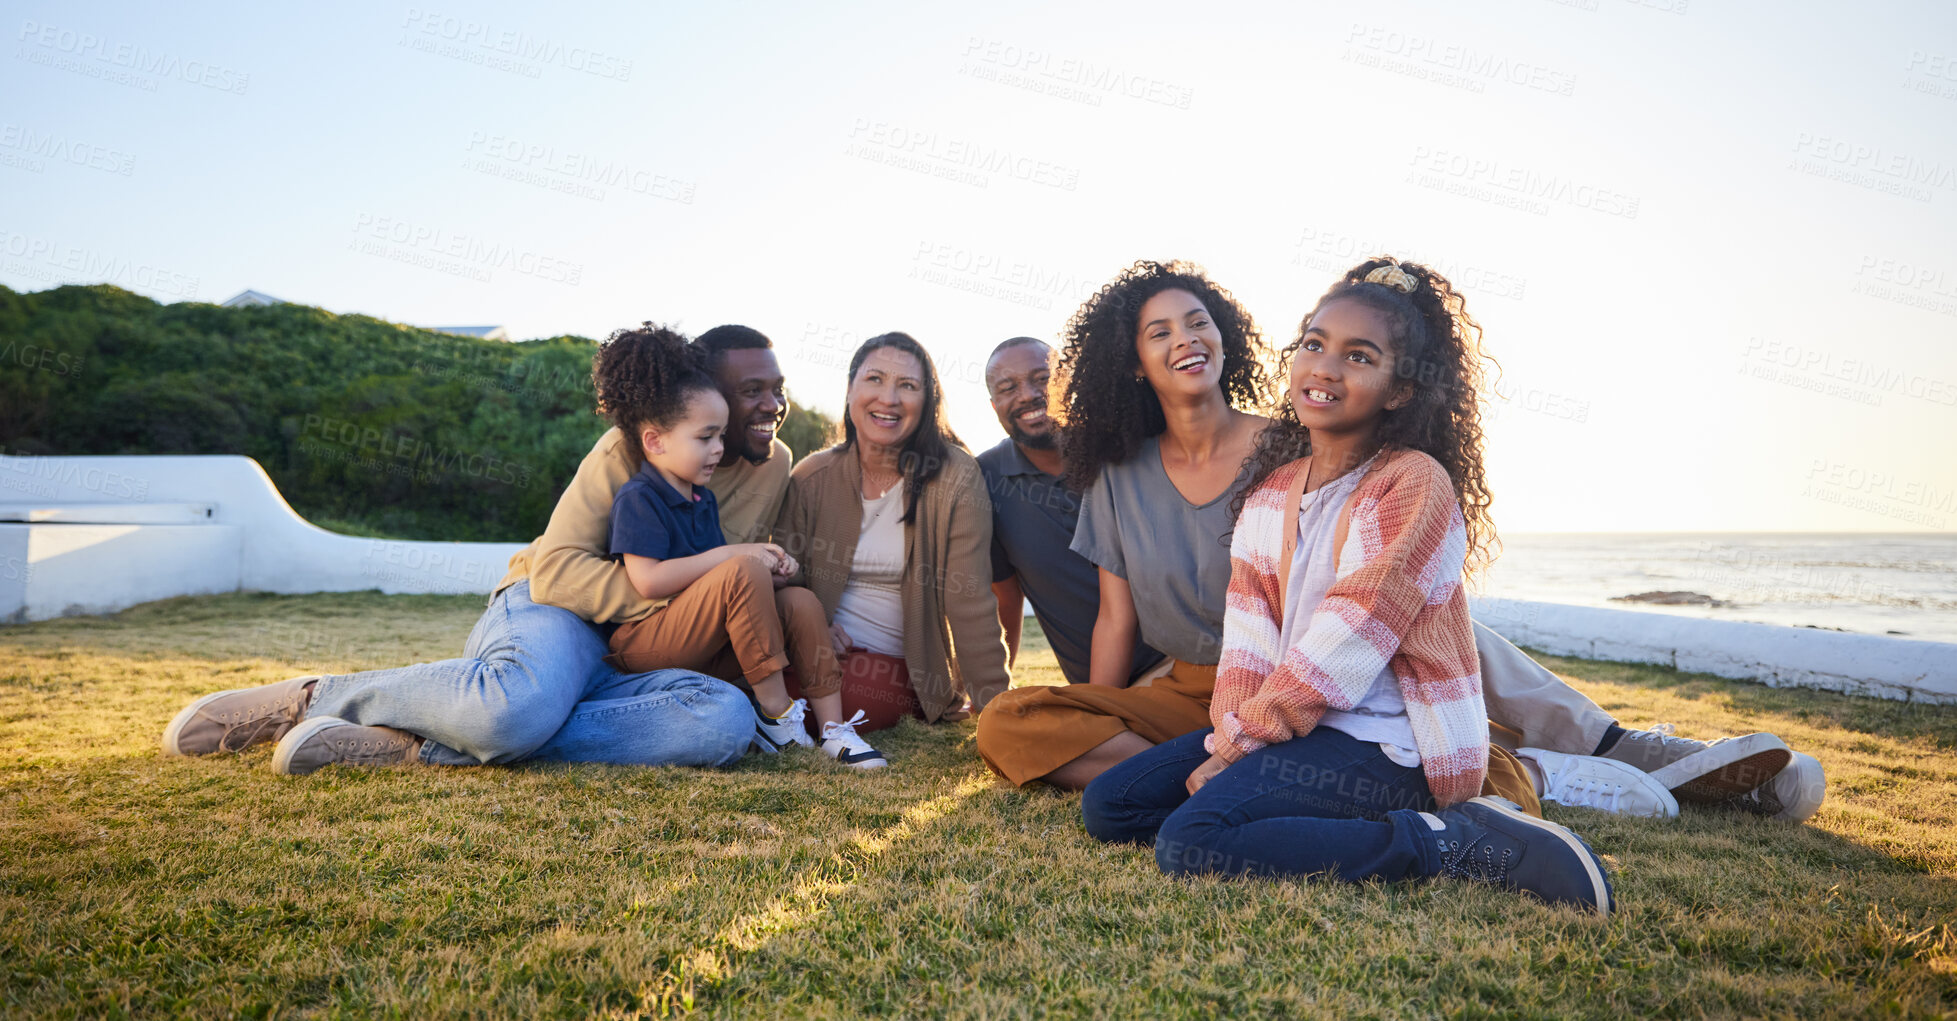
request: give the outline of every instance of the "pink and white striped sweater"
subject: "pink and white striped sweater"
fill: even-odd
[[[1450,479],[1438,461],[1419,451],[1394,450],[1381,454],[1346,503],[1336,529],[1336,579],[1291,649],[1279,649],[1288,574],[1298,538],[1298,517],[1309,458],[1279,468],[1248,497],[1234,533],[1222,652],[1211,708],[1214,749],[1230,762],[1262,746],[1309,733],[1327,709],[1350,709],[1365,695],[1382,668],[1388,664],[1398,680],[1430,790],[1441,806],[1459,803],[1480,793],[1487,768],[1489,736],[1478,662],[1462,580],[1467,543],[1464,520]]]

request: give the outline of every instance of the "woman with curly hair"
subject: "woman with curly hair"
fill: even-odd
[[[1381,257],[1358,265],[1323,297],[1289,348],[1289,406],[1258,440],[1231,545],[1224,644],[1207,726],[1147,749],[1102,773],[1086,789],[1081,806],[1088,830],[1102,840],[1153,843],[1159,867],[1170,874],[1332,875],[1353,882],[1449,876],[1488,883],[1608,915],[1613,901],[1600,859],[1581,838],[1503,798],[1481,797],[1492,754],[1476,648],[1462,582],[1491,542],[1478,415],[1479,332],[1447,280],[1423,266]]]
[[[1253,321],[1232,296],[1190,263],[1138,261],[1081,307],[1068,326],[1061,366],[1065,412],[1062,446],[1069,486],[1084,492],[1073,549],[1098,566],[1100,601],[1091,644],[1088,685],[1020,688],[1003,694],[980,720],[977,741],[982,758],[999,774],[1018,786],[1037,780],[1076,790],[1127,757],[1207,724],[1210,693],[1221,648],[1233,502],[1246,480],[1240,472],[1267,420],[1254,412],[1268,400],[1267,349]],[[1137,637],[1166,655],[1158,667],[1129,683]]]

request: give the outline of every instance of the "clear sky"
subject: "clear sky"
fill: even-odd
[[[1010,335],[1056,336],[1081,299],[1135,258],[1195,259],[1240,297],[1278,346],[1340,269],[1381,249],[1430,261],[1462,286],[1505,373],[1487,441],[1497,524],[1505,530],[1957,530],[1957,5],[1643,0],[1259,4],[630,4],[544,7],[533,4],[154,5],[31,1],[7,5],[0,89],[0,281],[19,290],[105,280],[163,300],[221,300],[246,287],[330,309],[423,324],[506,324],[513,336],[596,335],[650,318],[696,332],[721,322],[747,322],[776,339],[796,399],[836,412],[848,353],[861,338],[896,328],[918,336],[939,359],[956,427],[975,450],[1001,438],[977,377],[986,351]]]

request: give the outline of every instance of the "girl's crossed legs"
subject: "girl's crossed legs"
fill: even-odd
[[[1301,876],[1328,871],[1352,882],[1373,878],[1398,880],[1431,873],[1422,852],[1429,827],[1420,814],[1436,808],[1420,768],[1395,764],[1377,743],[1362,742],[1329,727],[1246,755],[1191,796],[1184,787],[1189,774],[1209,757],[1203,746],[1208,728],[1163,743],[1120,763],[1097,778],[1083,793],[1082,810],[1088,831],[1101,840],[1155,844],[1158,865],[1171,875],[1211,872]]]
[[[1419,766],[1400,766],[1379,746],[1322,726],[1305,735],[1249,753],[1190,795],[1184,786],[1190,774],[1209,757],[1202,746],[1207,729],[1170,740],[1110,768],[1087,787],[1081,801],[1088,832],[1101,840],[1154,844],[1158,867],[1169,874],[1330,875],[1349,882],[1444,876],[1478,882],[1607,915],[1615,904],[1602,862],[1586,842],[1563,826],[1527,815],[1507,800],[1485,796],[1439,810]]]

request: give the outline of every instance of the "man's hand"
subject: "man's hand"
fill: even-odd
[[[1191,773],[1186,782],[1187,791],[1193,795],[1204,785],[1231,765],[1219,755],[1213,754]]]

